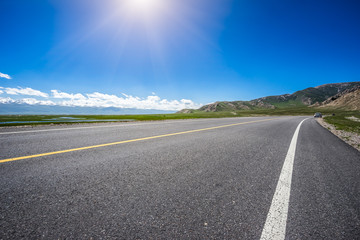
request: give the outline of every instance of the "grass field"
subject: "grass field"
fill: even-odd
[[[307,107],[298,107],[296,108],[268,109],[254,110],[247,110],[227,112],[206,112],[194,111],[193,113],[183,114],[185,113],[165,114],[133,115],[0,115],[0,127],[9,126],[56,124],[71,124],[83,122],[105,122],[128,121],[145,121],[158,120],[181,119],[208,118],[238,117],[255,116],[274,116],[297,115],[308,115],[312,116],[315,112],[319,111],[326,115],[336,113],[335,118],[329,118],[329,121],[337,121],[340,128],[345,126],[340,124],[346,124],[347,121],[352,121],[346,119],[345,116],[352,116],[360,113],[352,112],[348,112],[336,110],[324,109],[319,110]],[[355,125],[351,122],[349,122],[351,126]],[[340,117],[344,115],[344,118]]]
[[[360,112],[342,112],[344,113],[339,113],[334,116],[327,116],[323,118],[326,122],[335,126],[337,130],[343,130],[349,132],[353,132],[359,134],[360,134],[360,122],[355,120],[359,119],[360,121]]]

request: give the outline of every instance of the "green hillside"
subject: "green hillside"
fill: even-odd
[[[360,86],[360,82],[350,82],[346,83],[338,83],[321,85],[321,86],[307,88],[303,90],[298,91],[292,94],[287,94],[275,96],[269,96],[248,101],[231,101],[233,102],[225,101],[217,102],[203,106],[195,111],[206,112],[218,112],[229,111],[227,112],[236,111],[258,110],[265,109],[279,109],[298,108],[302,108],[312,106],[316,106],[321,105],[321,103],[334,96],[347,90]],[[178,113],[187,113],[194,112],[195,110],[184,109]]]

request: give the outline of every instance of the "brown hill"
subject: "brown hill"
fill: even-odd
[[[335,96],[331,97],[325,101],[324,101],[320,107],[327,108],[338,108],[350,110],[360,110],[360,86],[359,86],[354,87],[354,88],[346,90],[345,91],[335,95]]]
[[[339,83],[325,84],[320,86],[307,88],[296,92],[292,94],[286,94],[275,96],[269,96],[256,99],[249,101],[219,101],[214,103],[208,104],[196,110],[192,109],[185,109],[178,112],[179,113],[191,113],[196,111],[209,112],[229,111],[246,110],[268,109],[291,108],[311,106],[317,107],[329,103],[323,103],[329,100],[329,98],[335,100],[335,97],[338,98],[350,90],[360,86],[360,82],[346,82],[344,83]],[[338,108],[342,108],[342,106],[339,102]],[[346,106],[352,109],[355,107],[353,106]]]

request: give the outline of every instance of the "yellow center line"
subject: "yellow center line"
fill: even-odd
[[[19,157],[4,159],[0,160],[0,163],[2,163],[20,160],[40,157],[45,156],[54,155],[58,154],[71,152],[84,150],[103,147],[122,144],[127,143],[141,141],[172,136],[185,134],[197,132],[206,131],[216,129],[223,128],[240,125],[252,123],[274,120],[274,118],[270,119],[251,121],[246,122],[224,125],[206,128],[192,130],[160,135],[147,137],[134,139],[115,142],[109,143],[90,146],[70,149],[57,151],[38,154]]]

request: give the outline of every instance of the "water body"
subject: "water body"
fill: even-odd
[[[44,119],[47,120],[86,120],[86,118],[82,118],[70,117],[58,117],[59,118]]]
[[[72,123],[91,122],[123,122],[136,121],[133,119],[89,119],[69,117],[60,117],[58,118],[48,119],[36,121],[16,121],[0,122],[0,124],[17,124],[36,123],[60,123],[58,122],[65,123]]]

